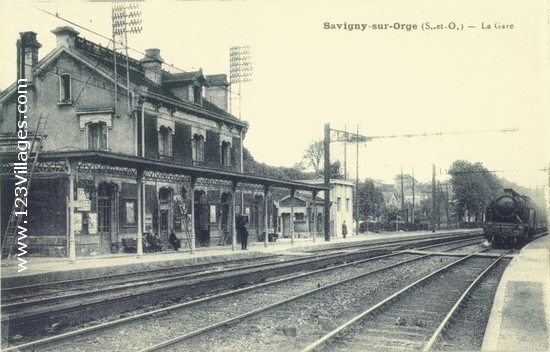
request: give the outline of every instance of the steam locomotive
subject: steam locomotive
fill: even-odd
[[[485,214],[485,222],[483,227],[484,233],[484,237],[494,245],[501,244],[519,244],[524,243],[533,236],[537,228],[538,218],[537,220],[538,212],[534,204],[529,197],[519,194],[512,189],[506,188],[487,206]]]

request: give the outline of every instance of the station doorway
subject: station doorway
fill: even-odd
[[[117,185],[105,182],[99,184],[97,194],[98,231],[99,239],[99,250],[101,254],[106,254],[111,253],[114,249],[116,252],[116,248],[113,249],[113,245],[117,242],[117,234],[116,209],[117,209],[116,205]]]

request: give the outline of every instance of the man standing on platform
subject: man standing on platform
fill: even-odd
[[[346,238],[347,232],[347,226],[345,221],[343,221],[342,226],[342,230],[343,238]]]
[[[241,242],[241,246],[242,250],[247,250],[248,231],[247,228],[248,223],[247,221],[243,219],[244,220],[240,222],[239,231],[238,231],[240,236]]]

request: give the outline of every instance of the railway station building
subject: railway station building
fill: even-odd
[[[52,30],[58,46],[39,61],[40,44],[34,31],[21,33],[17,43],[18,80],[0,94],[0,131],[2,198],[0,221],[3,239],[14,200],[15,166],[18,161],[18,133],[24,120],[30,145],[34,141],[34,151],[39,151],[32,176],[30,158],[25,174],[32,182],[27,199],[27,255],[81,257],[125,251],[132,238],[141,256],[141,234],[149,229],[159,233],[165,245],[172,229],[193,252],[197,246],[236,245],[235,218],[237,214],[248,214],[252,234],[266,233],[277,229],[277,213],[272,192],[302,192],[314,200],[325,187],[321,185],[279,180],[244,174],[241,169],[243,142],[250,125],[228,113],[228,83],[226,74],[205,75],[201,69],[193,72],[170,72],[164,68],[160,49],[148,49],[141,60],[130,58],[103,46],[84,39],[75,29],[65,26]],[[26,114],[17,113],[22,93],[25,97]]]

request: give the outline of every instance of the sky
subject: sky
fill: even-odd
[[[252,49],[253,81],[232,86],[232,113],[251,124],[243,144],[257,161],[276,166],[293,166],[300,161],[309,144],[323,138],[323,125],[372,137],[392,135],[396,138],[375,138],[359,147],[359,160],[355,145],[347,145],[346,161],[348,176],[356,178],[357,159],[359,179],[372,178],[390,182],[399,172],[412,173],[421,182],[430,182],[433,164],[439,181],[449,179],[446,172],[454,160],[478,161],[497,175],[525,187],[548,187],[549,172],[540,170],[549,166],[550,149],[545,132],[549,130],[548,1],[327,1],[146,1],[140,3],[143,31],[129,36],[130,56],[141,60],[146,48],[159,48],[167,70],[170,64],[183,71],[203,70],[204,74],[229,73],[229,47],[246,44]],[[55,48],[55,37],[50,31],[59,26],[72,25],[87,39],[108,46],[111,35],[111,2],[0,1],[1,74],[0,89],[4,89],[15,80],[15,43],[21,31],[36,31],[41,45],[39,59]],[[333,140],[331,160],[344,162],[344,144]],[[435,133],[441,136],[421,136]]]

